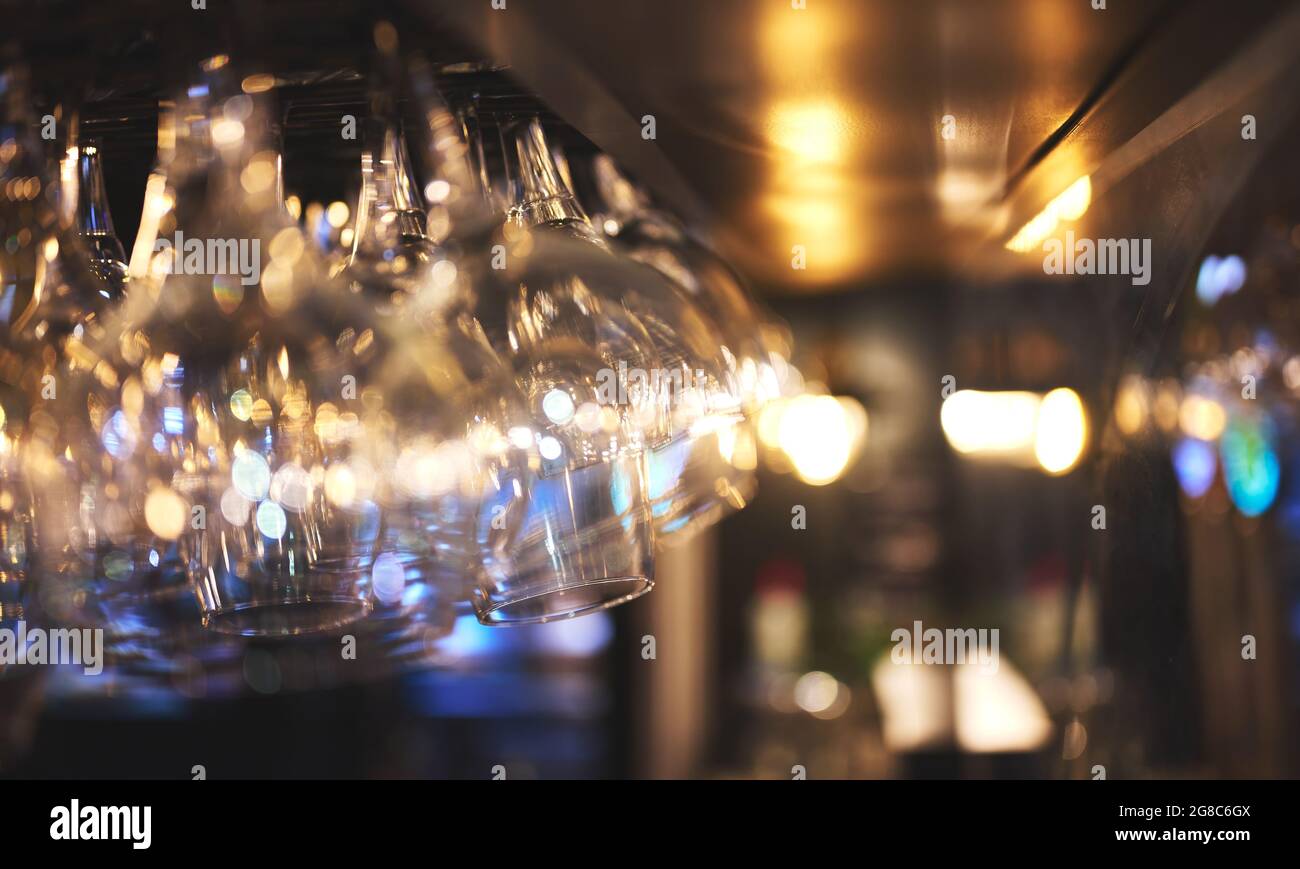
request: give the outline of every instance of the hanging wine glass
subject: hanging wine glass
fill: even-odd
[[[465,306],[462,286],[466,277],[453,255],[430,239],[422,184],[417,180],[403,128],[406,122],[432,144],[438,115],[420,110],[434,95],[412,89],[398,59],[392,26],[382,22],[376,28],[376,53],[370,116],[365,127],[361,185],[351,251],[340,278],[370,306],[395,346],[373,359],[376,376],[388,392],[395,429],[404,433],[380,461],[378,475],[388,482],[380,494],[387,516],[375,573],[376,621],[391,622],[388,636],[416,649],[426,646],[429,633],[449,629],[454,605],[468,600],[468,584],[479,568],[475,522],[486,470],[517,461],[527,466],[528,458],[504,441],[504,433],[514,425],[520,403],[512,382]],[[451,202],[453,174],[437,149],[421,156],[436,208]],[[397,104],[405,94],[413,98],[405,123]],[[410,644],[414,634],[424,635],[426,641]]]
[[[88,256],[91,270],[105,286],[103,291],[112,299],[118,299],[124,294],[128,271],[124,248],[115,231],[103,177],[101,149],[98,141],[90,140],[70,148],[66,161],[70,164],[69,172],[75,176],[73,219]]]
[[[152,608],[183,602],[188,589],[171,541],[149,533],[137,535],[132,511],[141,508],[136,494],[164,475],[164,458],[153,452],[141,452],[148,464],[130,463],[137,443],[163,437],[162,428],[128,424],[138,414],[147,420],[162,415],[153,392],[146,393],[129,365],[114,365],[113,342],[123,318],[116,312],[81,322],[55,354],[48,354],[40,381],[31,391],[34,409],[24,449],[24,468],[35,490],[38,536],[44,571],[41,597],[47,612],[58,621],[104,627],[109,655],[115,660],[134,661],[152,646],[159,662],[173,649],[156,635],[170,625],[143,616]],[[86,182],[63,187],[64,205],[82,235],[110,242],[94,248],[117,260],[98,161],[83,153],[70,155],[73,178]],[[142,347],[135,333],[126,333],[120,351],[126,362],[138,364]],[[97,275],[114,280],[120,269],[99,257],[87,257]],[[98,297],[117,298],[115,283],[99,281]]]
[[[366,312],[335,293],[302,237],[285,215],[277,188],[277,154],[265,144],[270,115],[263,93],[232,94],[211,91],[210,130],[218,154],[209,181],[208,199],[218,207],[208,213],[206,238],[245,241],[269,256],[247,264],[260,273],[260,299],[230,279],[202,281],[190,287],[193,302],[224,315],[235,328],[236,342],[225,342],[213,335],[195,352],[187,390],[197,448],[205,448],[206,466],[190,496],[207,505],[207,525],[189,530],[182,539],[206,624],[219,630],[250,635],[293,634],[340,627],[366,616],[371,606],[370,576],[383,520],[371,486],[373,437],[384,424],[382,394],[371,393],[362,373],[363,356],[373,348]],[[167,326],[191,328],[173,319]]]
[[[0,238],[8,239],[0,252],[0,318],[4,326],[0,341],[0,462],[5,491],[0,493],[0,518],[4,523],[4,586],[19,585],[19,591],[1,594],[9,609],[31,579],[38,548],[49,544],[39,570],[52,578],[37,585],[38,617],[79,621],[87,617],[85,596],[59,593],[67,587],[58,580],[79,550],[79,531],[63,522],[41,522],[41,501],[54,502],[53,494],[32,477],[28,454],[34,433],[48,429],[57,389],[55,373],[84,330],[97,328],[115,295],[88,270],[88,259],[58,201],[59,173],[47,158],[37,136],[25,69],[19,62],[9,62],[0,77]]]
[[[472,378],[495,360],[473,321],[449,316],[461,275],[455,265],[426,234],[427,219],[396,104],[402,88],[396,58],[383,51],[378,59],[361,163],[362,175],[351,252],[341,275],[352,291],[363,296],[393,331],[413,330],[418,352],[430,354],[445,374],[445,405],[425,410],[441,418],[436,428],[425,432],[431,457],[440,450],[445,458],[468,438]],[[422,491],[402,480],[388,490],[391,503],[380,557],[388,569],[375,591],[386,604],[393,605],[419,586],[419,594],[434,598],[463,598],[477,560],[473,548],[473,517],[478,493],[460,491],[450,480]]]
[[[66,345],[72,357],[60,361],[51,371],[53,390],[47,407],[62,429],[46,424],[37,430],[33,448],[41,457],[38,466],[67,477],[50,482],[47,489],[62,496],[42,495],[45,515],[64,527],[77,529],[81,557],[65,548],[58,588],[82,603],[81,612],[105,631],[105,651],[109,664],[122,674],[170,675],[188,669],[190,659],[201,661],[219,653],[200,631],[198,611],[174,540],[143,532],[132,519],[132,492],[145,490],[167,473],[167,461],[150,453],[145,464],[129,461],[132,443],[141,437],[165,439],[166,427],[130,426],[129,414],[149,420],[164,417],[178,402],[174,389],[145,393],[135,372],[103,365],[83,373],[91,357],[85,349],[105,345],[111,339],[106,331],[121,322],[110,314],[106,320],[86,322]],[[116,235],[103,179],[100,149],[95,142],[72,145],[64,162],[64,203],[85,248],[91,271],[100,283],[98,294],[113,301],[122,298],[127,274],[124,250]],[[117,386],[128,410],[110,411]],[[94,472],[82,463],[102,460],[106,451],[109,461]],[[134,360],[138,347],[124,350]]]
[[[348,354],[367,333],[366,313],[332,294],[330,283],[275,199],[276,154],[266,143],[269,116],[264,92],[242,93],[234,86],[227,58],[205,61],[203,81],[176,103],[175,154],[163,160],[168,172],[153,230],[162,237],[147,273],[112,327],[83,345],[74,395],[78,412],[65,420],[57,440],[87,476],[102,482],[103,501],[92,505],[95,517],[119,517],[118,534],[138,551],[177,542],[207,625],[219,632],[248,635],[295,634],[338,627],[365,616],[370,606],[370,571],[382,520],[371,494],[363,446],[376,420],[365,405],[366,387]]]
[[[499,360],[475,315],[487,259],[474,255],[492,222],[477,203],[463,140],[422,62],[410,63],[404,77],[395,72],[394,40],[379,27],[377,40],[388,83],[376,90],[352,260],[345,275],[357,290],[381,302],[380,309],[415,330],[405,348],[429,356],[452,391],[438,415],[462,428],[457,439],[444,422],[431,424],[430,434],[444,433],[435,452],[470,448],[482,472],[473,499],[453,489],[420,494],[407,482],[394,486],[385,551],[396,552],[408,578],[430,576],[474,580],[470,594],[480,619],[492,624],[508,624],[573,615],[627,596],[627,590],[611,596],[608,587],[579,596],[575,589],[609,581],[608,573],[595,574],[569,554],[585,516],[579,504],[564,512],[538,499],[552,496],[555,484],[540,479],[544,448],[510,369]],[[395,99],[401,92],[409,97],[406,125],[417,158],[411,161]],[[412,478],[398,463],[397,479]]]
[[[652,387],[668,408],[670,437],[652,446],[647,455],[649,495],[657,532],[666,535],[698,530],[712,523],[727,510],[742,507],[754,489],[751,469],[736,466],[729,458],[734,457],[737,428],[742,422],[739,382],[726,346],[720,342],[721,331],[705,309],[656,271],[609,256],[621,266],[620,285],[622,302],[645,325],[663,365],[652,377]],[[543,170],[535,174],[554,186],[555,194],[574,202],[572,191],[539,122],[535,118],[515,134],[517,148],[531,152]],[[591,222],[575,201],[574,217],[587,233],[596,234]],[[536,186],[525,175],[524,186]]]
[[[676,283],[718,328],[717,337],[731,377],[718,381],[732,392],[714,396],[715,412],[705,430],[684,459],[684,476],[696,478],[695,491],[708,490],[710,482],[718,495],[712,517],[743,507],[754,494],[757,451],[754,416],[768,401],[780,396],[786,357],[773,351],[766,338],[772,332],[732,268],[693,239],[673,216],[652,206],[649,196],[628,179],[609,155],[597,152],[571,162],[557,148],[557,163],[584,203],[589,203],[593,223],[623,254],[654,267]],[[679,524],[679,530],[694,530],[708,526],[707,516],[699,517],[706,520]]]
[[[506,440],[523,460],[497,464],[487,477],[484,500],[477,515],[476,555],[480,561],[471,598],[479,620],[488,624],[513,624],[571,617],[633,598],[650,589],[654,542],[647,512],[640,445],[645,436],[612,406],[603,414],[584,416],[585,432],[563,416],[558,402],[584,395],[593,404],[599,369],[613,366],[598,350],[577,340],[559,341],[518,354],[509,339],[511,318],[524,280],[542,283],[565,276],[547,272],[548,253],[566,247],[559,241],[529,250],[511,241],[511,269],[495,268],[506,245],[501,233],[486,232],[501,222],[487,214],[458,123],[438,98],[428,77],[414,77],[413,88],[423,117],[419,165],[431,171],[420,179],[440,247],[460,277],[451,310],[493,334],[511,366],[502,373],[525,387],[510,386],[510,399],[496,391],[497,401],[509,407]],[[589,334],[605,328],[590,311]],[[641,325],[627,319],[646,345]]]

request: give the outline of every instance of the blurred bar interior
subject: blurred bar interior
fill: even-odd
[[[601,2],[574,0],[319,2],[173,4],[3,3],[5,30],[29,67],[37,114],[77,112],[80,136],[102,155],[102,190],[129,261],[158,155],[159,103],[177,83],[164,77],[178,44],[198,58],[229,20],[255,21],[249,41],[273,74],[282,117],[283,181],[289,212],[326,256],[350,250],[358,235],[363,137],[339,138],[339,117],[370,115],[368,57],[378,16],[430,61],[447,102],[493,115],[535,115],[574,167],[606,154],[729,264],[774,316],[756,338],[788,355],[797,384],[754,414],[756,441],[730,444],[730,461],[758,477],[747,507],[682,540],[660,540],[651,593],[578,618],[500,629],[463,610],[414,666],[363,679],[298,639],[248,641],[217,677],[193,661],[161,679],[85,678],[76,666],[0,673],[0,775],[18,777],[186,777],[197,764],[211,777],[464,777],[557,778],[1295,777],[1300,640],[1300,300],[1300,4],[1265,0],[1089,4],[1083,0],[812,0]],[[931,629],[971,631],[993,659],[929,660]],[[583,203],[614,243],[625,228],[616,212]]]

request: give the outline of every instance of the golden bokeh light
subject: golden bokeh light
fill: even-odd
[[[188,505],[182,497],[169,487],[157,486],[150,491],[145,500],[144,511],[145,520],[148,527],[155,535],[166,540],[177,540],[185,530],[188,514]]]
[[[817,486],[829,484],[841,476],[861,446],[866,430],[866,413],[856,401],[824,395],[803,395],[787,401],[776,424],[775,441],[788,458],[796,474],[803,482]]]
[[[1044,396],[1038,409],[1035,432],[1034,453],[1041,469],[1052,475],[1064,474],[1074,468],[1083,454],[1087,439],[1087,423],[1085,410],[1079,395],[1069,388],[1058,388]]]
[[[1035,393],[1019,391],[991,392],[961,390],[948,397],[941,406],[940,421],[945,437],[955,451],[974,458],[995,460],[1025,467],[1037,467],[1051,475],[1063,474],[1074,468],[1084,453],[1088,436],[1087,413],[1079,396],[1072,389],[1060,388],[1041,396]]]

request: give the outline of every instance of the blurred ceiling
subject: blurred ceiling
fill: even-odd
[[[146,167],[152,159],[157,99],[170,94],[192,57],[233,44],[271,64],[279,79],[286,112],[286,171],[296,183],[324,188],[348,177],[356,156],[335,138],[332,151],[320,150],[341,111],[364,111],[369,27],[380,14],[395,20],[408,47],[417,47],[442,67],[444,88],[481,92],[562,121],[622,162],[672,208],[713,234],[713,241],[765,292],[777,295],[860,291],[928,275],[975,283],[1034,273],[1038,257],[1007,252],[1005,244],[1075,180],[1090,176],[1092,201],[1228,105],[1281,80],[1299,57],[1300,3],[1283,0],[1105,0],[995,0],[496,0],[388,0],[213,0],[206,11],[157,0],[119,0],[107,5],[70,0],[0,0],[0,12],[46,89],[47,104],[84,90],[86,132],[102,138],[112,163]],[[654,117],[655,139],[642,137],[646,116]],[[1148,193],[1152,207],[1173,190]],[[1280,108],[1263,125],[1282,126]]]
[[[1002,246],[1038,209],[1140,133],[1287,10],[1283,2],[1110,2],[1095,10],[1090,0],[805,0],[711,0],[659,0],[653,3],[597,3],[590,0],[509,0],[504,11],[487,4],[411,3],[412,8],[442,19],[511,72],[591,140],[620,159],[673,206],[713,227],[716,244],[770,292],[791,293],[853,290],[903,274],[968,274],[1010,258]],[[655,140],[642,139],[643,117],[655,117]],[[795,245],[806,251],[805,269],[794,268]]]

